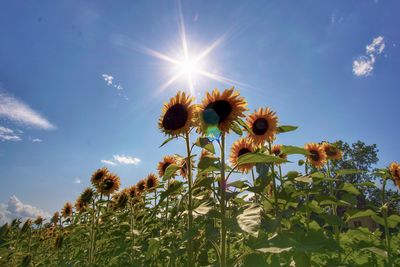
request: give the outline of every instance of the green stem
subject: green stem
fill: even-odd
[[[334,225],[334,229],[335,237],[340,249],[340,234],[339,227],[336,225]],[[330,187],[330,194],[335,200],[336,202],[336,196],[334,192],[334,181],[329,181]],[[330,167],[330,162],[328,159],[326,166],[327,164],[327,170],[328,178],[332,178]],[[336,204],[332,204],[332,214],[335,216],[337,216],[337,206]],[[339,250],[338,253],[338,257],[340,263],[341,261],[341,251]]]
[[[186,141],[187,159],[186,163],[188,175],[188,193],[189,197],[188,204],[188,227],[190,231],[193,227],[193,221],[192,200],[192,175],[191,156],[191,152],[190,143],[189,132],[186,132],[185,141]],[[193,266],[193,248],[192,244],[193,244],[191,237],[188,241],[188,266]]]
[[[274,168],[274,164],[272,164],[271,167],[272,177],[273,187],[274,199],[275,217],[278,218],[278,199],[276,185],[275,173]],[[272,154],[272,145],[270,141],[269,144],[269,153]],[[279,228],[280,230],[280,225]]]
[[[381,197],[382,197],[382,211],[384,219],[385,229],[385,233],[386,245],[388,257],[388,262],[389,266],[392,266],[391,253],[391,242],[388,225],[387,215],[388,207],[386,203],[385,202],[385,195],[386,179],[384,179],[383,182]]]
[[[253,187],[255,187],[255,179],[254,170],[252,167],[251,170],[253,183]],[[258,203],[258,198],[257,193],[254,193],[254,203]]]
[[[220,206],[221,214],[221,229],[220,236],[221,234],[220,243],[220,256],[221,254],[220,265],[222,267],[226,267],[226,230],[227,232],[226,225],[226,219],[225,221],[226,213],[226,190],[225,169],[225,136],[223,133],[221,136],[221,174],[220,172],[221,178],[220,184],[221,190]]]
[[[168,231],[169,226],[168,217],[169,201],[169,196],[167,196],[166,201],[165,216],[166,224],[166,228]],[[168,179],[167,182],[167,190],[169,189],[170,183],[170,179]]]

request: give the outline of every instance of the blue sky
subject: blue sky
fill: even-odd
[[[171,64],[151,55],[149,49],[178,58],[183,55],[180,33],[180,9],[184,23],[189,53],[195,56],[218,39],[218,45],[204,58],[203,68],[210,72],[236,81],[229,84],[200,76],[194,78],[194,90],[199,101],[206,90],[237,86],[248,101],[250,109],[268,106],[276,111],[282,124],[299,125],[299,130],[279,138],[277,142],[302,146],[305,142],[325,140],[332,141],[340,139],[350,142],[358,140],[379,145],[380,166],[385,166],[394,160],[399,160],[398,123],[400,45],[398,1],[185,1],[180,5],[174,1],[41,1],[3,1],[0,10],[0,180],[0,201],[6,209],[11,195],[14,203],[51,212],[61,207],[65,201],[74,201],[77,196],[89,183],[89,177],[95,169],[105,166],[120,175],[123,186],[131,185],[155,169],[157,163],[164,154],[182,152],[179,141],[158,149],[164,138],[157,127],[161,106],[178,90],[188,90],[186,78],[180,78],[160,92],[161,86],[177,72]],[[113,161],[115,166],[108,165],[100,160]],[[108,83],[103,77],[114,77]],[[237,137],[231,136],[230,143]]]

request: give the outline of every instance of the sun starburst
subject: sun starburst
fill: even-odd
[[[238,85],[244,87],[249,87],[248,85],[232,79],[225,77],[221,74],[217,74],[206,69],[206,59],[209,54],[223,42],[226,34],[222,35],[211,44],[199,53],[195,55],[189,52],[187,37],[182,13],[180,5],[178,9],[179,13],[179,22],[181,45],[181,56],[175,57],[143,46],[143,51],[148,55],[166,62],[172,65],[173,72],[170,78],[161,85],[157,93],[160,93],[174,83],[179,79],[185,79],[191,94],[195,94],[195,85],[201,76],[210,79],[232,86],[233,85]]]

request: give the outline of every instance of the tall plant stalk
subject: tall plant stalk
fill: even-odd
[[[384,177],[383,182],[381,195],[382,207],[382,214],[384,219],[385,233],[386,246],[388,259],[388,266],[392,266],[391,253],[391,241],[389,232],[387,215],[388,209],[387,203],[385,203],[385,189],[387,180]]]
[[[190,137],[189,132],[186,132],[185,139],[186,143],[187,157],[186,164],[187,168],[188,190],[188,227],[190,231],[193,227],[193,221],[192,200],[192,173],[191,158]],[[193,243],[191,237],[188,241],[188,266],[193,266]]]
[[[221,183],[220,190],[221,195],[220,200],[221,221],[220,244],[220,263],[221,267],[225,267],[226,265],[226,218],[225,220],[226,214],[226,190],[225,167],[225,134],[222,133],[221,138],[221,143],[220,147],[221,151],[220,155],[221,161],[221,178],[220,185]]]

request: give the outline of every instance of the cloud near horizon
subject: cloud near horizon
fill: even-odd
[[[354,75],[359,76],[367,76],[371,75],[374,68],[374,65],[376,61],[376,56],[380,54],[384,51],[385,47],[384,37],[383,36],[379,36],[375,38],[374,38],[371,44],[366,45],[366,55],[361,56],[357,59],[353,61],[353,71]]]
[[[14,194],[9,200],[7,204],[3,203],[0,203],[0,225],[11,222],[14,219],[19,218],[23,221],[30,219],[34,219],[38,216],[45,218],[49,218],[51,214],[31,205],[25,204],[18,199]]]
[[[5,127],[4,127],[0,125],[0,141],[15,141],[13,142],[21,141],[20,133],[13,130],[9,128]]]

